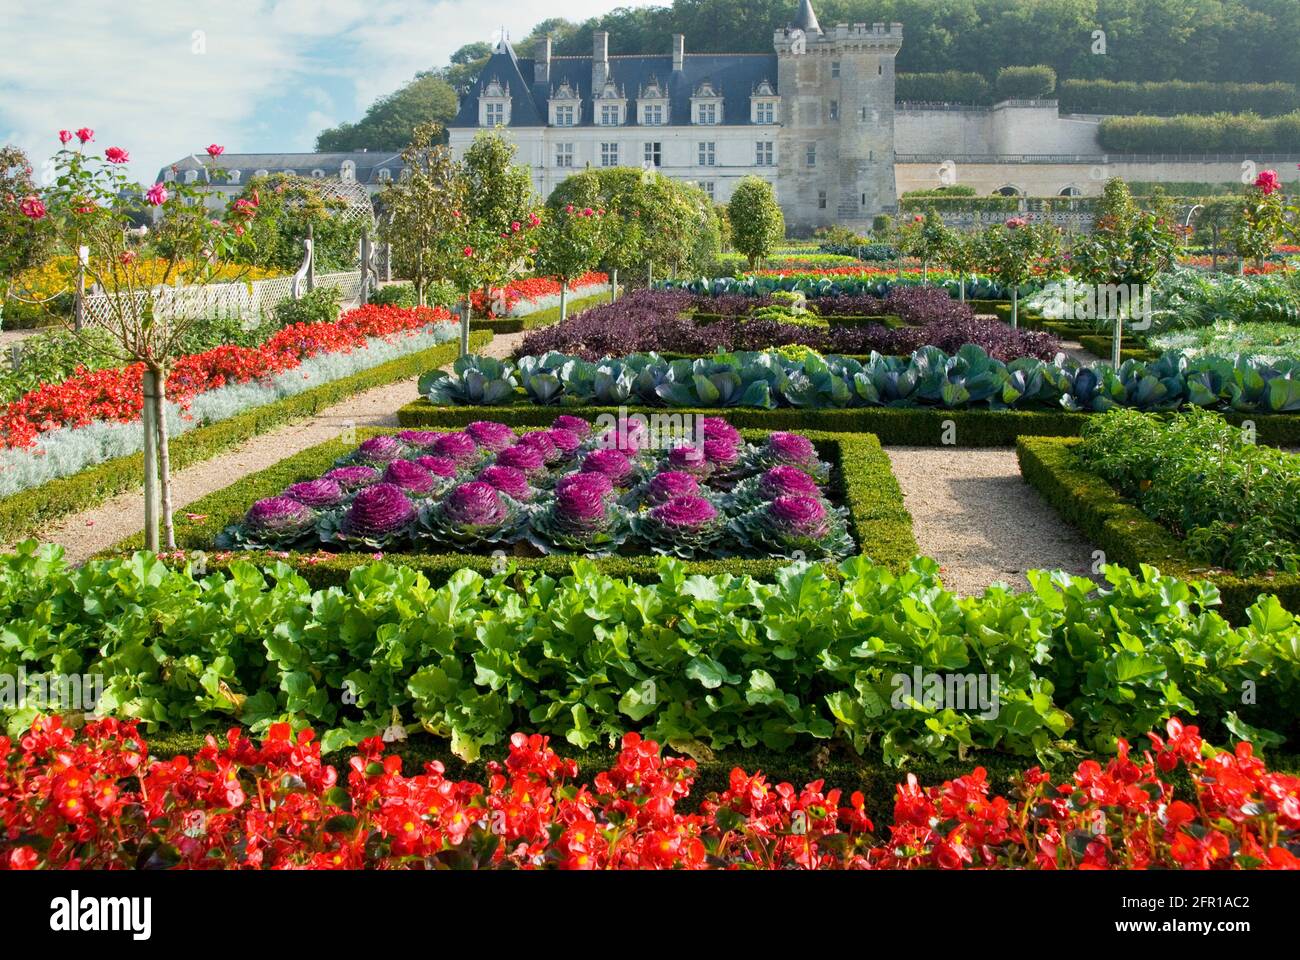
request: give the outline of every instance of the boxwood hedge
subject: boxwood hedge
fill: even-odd
[[[726,417],[735,427],[751,429],[874,434],[885,446],[1011,447],[1022,436],[1077,436],[1090,414],[1065,411],[957,410],[926,408],[859,407],[844,409],[777,408],[772,410],[743,407],[715,408],[690,408],[628,407],[623,411],[648,412],[667,409],[674,413]],[[476,420],[491,419],[518,426],[547,426],[557,414],[579,412],[585,416],[618,416],[620,407],[551,407],[523,403],[501,406],[435,406],[422,397],[398,410],[398,421],[404,428],[461,427]],[[1224,415],[1231,423],[1254,422],[1259,442],[1280,446],[1300,446],[1300,417],[1293,414],[1257,415],[1230,413]]]
[[[1165,527],[1151,520],[1101,477],[1080,467],[1073,451],[1078,438],[1022,437],[1017,444],[1017,455],[1022,475],[1057,511],[1061,517],[1079,529],[1088,541],[1105,553],[1105,561],[1137,570],[1143,563],[1157,567],[1162,573],[1185,580],[1206,580],[1218,588],[1222,602],[1221,613],[1232,623],[1243,623],[1246,610],[1263,594],[1275,594],[1289,610],[1300,609],[1300,575],[1283,573],[1265,576],[1241,576],[1191,559],[1181,540]]]

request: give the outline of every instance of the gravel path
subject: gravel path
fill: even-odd
[[[412,378],[360,393],[306,420],[297,421],[251,439],[225,453],[173,474],[173,508],[179,515],[189,503],[231,484],[234,480],[269,467],[287,457],[338,436],[348,424],[358,427],[397,427],[396,410],[416,398],[416,378]],[[140,490],[118,495],[96,507],[67,516],[37,532],[39,540],[63,544],[68,560],[79,564],[143,528],[143,502]],[[495,336],[483,353],[500,358],[508,357],[524,333]]]
[[[1001,581],[1021,590],[1028,586],[1024,573],[1030,569],[1063,570],[1085,576],[1092,566],[1092,549],[1021,478],[1014,449],[975,449],[957,450],[928,447],[886,447],[907,504],[914,519],[914,529],[921,553],[935,558],[943,568],[944,584],[962,596],[982,593],[989,585]]]

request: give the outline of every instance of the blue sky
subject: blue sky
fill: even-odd
[[[0,0],[0,142],[23,146],[40,175],[43,162],[57,147],[58,129],[95,128],[95,147],[121,146],[130,152],[132,178],[151,183],[160,167],[215,142],[234,152],[309,151],[320,128],[359,118],[370,103],[410,79],[417,71],[445,64],[450,53],[467,42],[490,39],[503,25],[513,37],[523,37],[536,22],[555,15],[580,20],[622,6],[648,5],[642,0],[513,0],[508,5],[469,0],[193,0],[184,4],[159,0]]]

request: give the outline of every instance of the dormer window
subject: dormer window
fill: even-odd
[[[620,126],[624,121],[626,101],[622,90],[611,80],[607,80],[604,84],[595,98],[594,107],[594,119],[597,124],[603,126]]]
[[[669,118],[669,102],[666,90],[662,88],[656,78],[652,76],[650,80],[639,92],[638,101],[639,123],[646,126],[656,126],[665,125]]]
[[[196,183],[198,178],[198,171],[194,170],[187,170],[185,173],[185,184],[191,184]]]
[[[325,177],[325,170],[317,168],[313,170],[311,174],[313,178],[321,179]]]
[[[351,182],[356,180],[356,166],[354,161],[348,160],[342,163],[340,167],[340,179],[345,182]]]
[[[175,181],[176,177],[176,173],[174,169],[168,169],[164,174],[164,182],[171,183]]]
[[[566,79],[560,83],[559,88],[552,88],[549,97],[550,123],[554,126],[575,126],[580,118],[581,106],[581,99],[577,90]]]
[[[284,176],[295,176],[297,171],[291,168],[283,171]]]
[[[235,184],[239,184],[241,177],[241,172],[237,169],[228,171],[228,178],[230,183]]]
[[[391,170],[387,168],[381,168],[378,172],[377,177],[378,181],[384,183],[391,182],[392,176]]]
[[[751,122],[760,125],[772,125],[776,123],[779,100],[775,89],[769,80],[765,79],[755,86],[751,94]]]
[[[510,95],[508,85],[504,85],[496,78],[492,78],[485,84],[479,97],[480,109],[480,125],[489,128],[508,125],[510,121]]]
[[[701,125],[715,125],[723,122],[723,99],[709,80],[705,80],[699,85],[691,98],[693,117],[693,123]]]
[[[256,170],[254,176],[257,177],[268,177],[269,171],[265,169]]]

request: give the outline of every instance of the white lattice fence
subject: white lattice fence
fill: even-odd
[[[138,293],[128,297],[132,310],[138,310],[144,303],[147,296],[152,297],[155,316],[168,319],[237,318],[251,323],[270,313],[278,303],[293,296],[295,277],[288,276],[246,283],[230,283],[183,287],[159,287],[148,293]],[[119,294],[95,294],[85,297],[85,319],[88,324],[112,324],[118,316]],[[339,289],[345,302],[356,301],[360,296],[362,276],[360,271],[320,275],[315,280],[316,287],[327,286]]]

